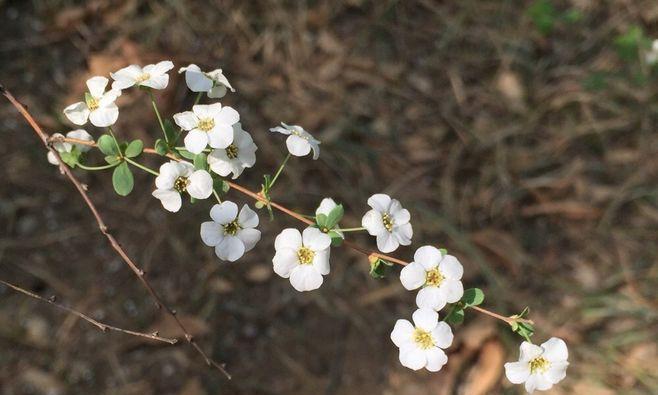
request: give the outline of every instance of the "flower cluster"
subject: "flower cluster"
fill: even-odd
[[[118,194],[126,196],[134,188],[130,165],[155,175],[155,187],[152,194],[168,212],[180,212],[187,197],[192,203],[215,196],[217,200],[208,213],[212,221],[201,222],[199,234],[202,242],[212,248],[221,261],[235,262],[255,247],[261,237],[258,214],[245,203],[240,209],[237,203],[219,197],[232,187],[240,189],[225,177],[236,179],[247,169],[255,165],[257,147],[250,133],[244,130],[238,111],[219,102],[199,104],[204,95],[211,101],[235,91],[220,68],[205,73],[195,64],[180,68],[178,73],[184,73],[187,87],[198,95],[190,110],[174,114],[172,120],[161,118],[152,90],[164,90],[169,84],[169,71],[175,67],[171,60],[144,66],[130,65],[110,74],[113,81],[108,91],[109,78],[97,76],[88,79],[84,100],[64,108],[64,115],[77,126],[89,123],[108,131],[96,140],[96,146],[105,156],[106,166],[89,166],[81,163],[82,155],[91,148],[92,136],[83,129],[53,136],[53,147],[66,164],[89,170],[113,169],[112,183]],[[314,216],[304,216],[271,203],[270,193],[291,156],[319,158],[321,143],[301,126],[282,123],[269,131],[288,136],[285,142],[288,154],[273,176],[265,175],[261,191],[246,193],[257,200],[255,208],[271,208],[275,206],[307,224],[306,229],[286,228],[275,237],[272,270],[281,277],[289,280],[295,290],[302,292],[319,289],[330,272],[331,247],[343,244],[348,232],[364,231],[374,238],[378,251],[370,253],[371,275],[378,277],[395,262],[405,264],[400,274],[400,281],[406,290],[417,291],[412,321],[398,319],[389,337],[399,349],[399,362],[409,369],[437,372],[449,361],[445,350],[451,346],[454,336],[450,324],[458,324],[463,318],[465,308],[476,308],[485,298],[478,288],[465,290],[462,283],[464,268],[456,257],[432,245],[417,247],[410,263],[385,255],[412,243],[413,231],[410,212],[397,200],[383,193],[374,194],[366,200],[369,208],[361,218],[361,227],[343,228],[339,224],[344,214],[344,207],[331,198],[325,197],[317,207]],[[565,377],[568,354],[565,342],[554,337],[538,347],[529,342],[534,330],[525,312],[505,319],[515,332],[524,337],[519,361],[505,364],[506,375],[512,383],[524,383],[528,392],[547,389]],[[119,118],[119,109],[115,101],[130,87],[148,93],[163,134],[151,151],[168,158],[156,171],[134,160],[145,150],[141,141],[119,142],[112,128]],[[59,164],[58,157],[49,151],[48,161]],[[443,320],[439,320],[439,311],[449,308]],[[183,148],[175,144],[182,139]]]

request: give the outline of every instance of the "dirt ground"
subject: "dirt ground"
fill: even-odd
[[[550,394],[658,394],[658,134],[658,75],[629,44],[638,28],[645,39],[658,36],[658,5],[655,1],[591,0],[517,2],[494,0],[434,1],[276,1],[0,0],[0,82],[16,94],[50,133],[70,129],[60,110],[81,96],[86,78],[126,66],[170,59],[179,67],[193,62],[207,69],[222,67],[237,91],[221,101],[236,108],[259,148],[257,165],[240,176],[240,183],[255,190],[285,155],[283,139],[266,131],[281,121],[303,125],[323,142],[320,160],[294,159],[273,191],[273,199],[302,213],[311,213],[324,196],[332,196],[346,205],[345,225],[358,226],[369,195],[385,191],[400,200],[412,213],[415,247],[429,243],[447,248],[465,264],[465,286],[479,286],[487,293],[486,306],[509,316],[528,306],[537,325],[536,341],[559,335],[570,345],[568,377]],[[198,224],[206,220],[209,204],[188,205],[179,214],[168,214],[152,196],[152,178],[136,173],[136,191],[122,199],[113,192],[109,172],[77,172],[121,244],[147,272],[155,287],[189,326],[203,348],[226,364],[234,379],[228,381],[211,369],[183,341],[173,347],[98,330],[51,307],[0,286],[0,395],[37,394],[201,395],[206,394],[518,394],[523,389],[506,381],[501,365],[517,358],[519,339],[500,323],[470,311],[457,333],[448,364],[440,373],[413,372],[401,366],[389,335],[396,319],[411,316],[415,295],[399,286],[398,268],[384,280],[371,279],[364,256],[340,247],[332,250],[331,273],[318,291],[300,294],[270,270],[274,237],[283,227],[300,225],[279,213],[271,223],[261,211],[262,239],[255,249],[233,265],[222,263],[199,241]],[[0,277],[120,327],[179,336],[171,321],[155,309],[145,290],[112,250],[74,188],[46,160],[45,150],[27,125],[4,99],[0,106]],[[146,97],[135,92],[120,98],[121,115],[115,129],[122,138],[141,138],[150,145],[160,134]],[[174,70],[169,90],[156,96],[166,116],[188,108],[193,99]],[[374,249],[374,239],[357,234],[352,239]],[[396,250],[397,257],[411,260],[413,247]],[[253,204],[242,196],[229,191],[231,201]]]

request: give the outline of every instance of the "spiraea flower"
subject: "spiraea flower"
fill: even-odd
[[[443,321],[439,322],[439,314],[432,309],[418,309],[412,314],[413,324],[406,319],[398,319],[390,336],[393,342],[399,349],[399,359],[402,365],[413,370],[418,370],[424,368],[432,372],[438,372],[449,359],[443,350],[449,347],[453,340],[453,333],[448,324]]]
[[[548,390],[555,384],[565,378],[568,365],[568,350],[565,342],[561,339],[553,337],[548,340],[539,346],[533,344],[529,342],[525,341],[520,345],[520,356],[518,362],[510,362],[505,364],[505,370],[507,378],[514,384],[518,384],[525,383],[525,389],[529,394],[536,390]]]
[[[71,152],[74,146],[82,153],[89,151],[93,147],[82,144],[71,143],[63,141],[57,141],[56,138],[63,138],[64,136],[59,133],[55,133],[51,136],[54,138],[53,148],[60,153]],[[88,141],[93,141],[92,136],[83,129],[78,129],[70,131],[66,135],[66,137],[71,138]],[[54,165],[60,164],[54,154],[50,151],[48,151],[47,156],[48,162]]]
[[[121,69],[114,73],[109,73],[114,81],[112,85],[112,89],[117,89],[122,90],[134,86],[143,86],[155,89],[165,89],[169,81],[169,75],[166,73],[174,67],[173,62],[168,61],[162,61],[156,64],[150,64],[143,67],[136,65],[131,65]]]
[[[213,184],[212,178],[208,172],[204,170],[195,170],[194,166],[187,162],[182,162],[170,161],[161,165],[159,175],[155,178],[156,190],[151,194],[156,198],[160,200],[164,208],[171,212],[177,212],[181,208],[182,202],[182,194],[187,192],[192,198],[199,199],[206,199],[212,194]]]
[[[207,245],[215,248],[215,252],[218,258],[222,260],[233,262],[240,258],[247,252],[253,248],[260,239],[261,232],[255,228],[259,225],[259,219],[256,213],[245,204],[238,214],[238,205],[230,201],[225,201],[220,204],[215,204],[210,211],[210,216],[213,220],[201,223],[200,234],[203,242]]]
[[[242,129],[240,122],[233,124],[233,139],[231,144],[227,147],[223,149],[214,149],[208,156],[207,161],[212,171],[222,176],[227,176],[231,172],[234,180],[247,168],[252,167],[256,161],[255,153],[257,148],[250,134]]]
[[[227,89],[235,93],[235,90],[224,75],[221,68],[208,72],[204,72],[196,64],[191,64],[186,67],[179,68],[179,73],[185,73],[185,78],[188,88],[193,92],[206,92],[209,98],[221,98],[227,93]]]
[[[421,288],[416,297],[416,303],[419,308],[429,308],[437,311],[441,309],[448,303],[454,303],[460,300],[464,292],[461,280],[463,273],[463,267],[455,257],[450,255],[443,255],[440,250],[432,246],[422,246],[416,250],[413,261],[403,268],[400,275],[400,281],[407,290],[412,290]]]
[[[295,156],[301,157],[306,155],[313,151],[313,158],[314,160],[318,159],[320,152],[320,141],[316,140],[311,134],[304,130],[301,126],[295,125],[288,125],[282,122],[282,126],[278,126],[270,129],[270,132],[277,132],[289,136],[286,140],[286,145],[289,152]]]
[[[331,238],[316,228],[308,227],[301,234],[297,229],[291,228],[285,229],[275,238],[275,247],[276,251],[273,261],[273,268],[275,273],[284,278],[289,278],[292,285],[297,291],[311,291],[319,288],[323,282],[323,275],[327,275],[330,271],[329,261]]]
[[[105,89],[109,81],[106,77],[96,76],[85,81],[89,91],[85,95],[85,101],[81,101],[70,105],[63,110],[65,116],[73,123],[77,125],[85,125],[88,119],[94,125],[98,127],[107,127],[113,125],[118,118],[119,111],[115,101],[121,94],[121,90],[113,89],[106,92]]]
[[[410,215],[409,211],[403,208],[398,200],[392,199],[387,194],[375,194],[370,197],[367,202],[372,209],[365,214],[362,219],[362,226],[367,230],[369,234],[376,237],[378,249],[382,252],[387,253],[394,251],[401,245],[410,245],[413,232],[410,222]]]
[[[228,106],[223,106],[219,103],[207,105],[194,105],[191,111],[187,111],[175,114],[173,117],[177,125],[189,132],[184,140],[185,147],[190,153],[198,154],[202,152],[209,144],[211,148],[222,149],[227,148],[233,141],[233,125],[238,122],[240,118],[238,112],[234,109]]]

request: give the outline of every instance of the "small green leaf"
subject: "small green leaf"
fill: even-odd
[[[535,0],[528,9],[528,14],[539,32],[543,35],[549,34],[553,29],[555,21],[557,17],[557,12],[550,0]]]
[[[485,296],[482,290],[478,288],[471,288],[464,291],[464,294],[461,300],[464,304],[467,307],[480,305],[484,300]]]
[[[649,46],[649,40],[645,36],[642,28],[638,25],[634,25],[629,27],[627,31],[623,34],[618,35],[615,39],[614,42],[619,57],[627,61],[634,61],[638,59],[640,49],[643,49]]]
[[[207,158],[206,154],[202,153],[198,154],[194,157],[194,167],[198,170],[207,170]]]
[[[370,260],[370,271],[369,273],[373,278],[378,279],[384,278],[385,276],[393,265],[393,263],[384,260],[382,259],[376,258]]]
[[[67,165],[72,168],[76,168],[75,167],[78,161],[78,157],[73,153],[71,152],[59,152],[59,155],[63,162]]]
[[[176,127],[169,119],[165,119],[163,123],[164,125],[164,130],[166,138],[169,143],[169,144],[174,145],[178,136],[178,131]]]
[[[123,162],[114,169],[112,179],[113,185],[115,190],[119,195],[123,196],[127,196],[132,190],[134,185],[134,181],[132,173],[126,162]]]
[[[108,156],[112,155],[117,156],[119,155],[116,145],[113,138],[110,135],[104,134],[99,137],[97,141],[97,145],[102,153]]]
[[[115,164],[119,162],[120,160],[120,158],[114,155],[109,155],[104,157],[105,161],[109,164]]]
[[[166,142],[161,139],[157,139],[154,146],[155,151],[160,155],[164,156],[165,155],[169,152],[169,147]]]
[[[194,160],[194,159],[196,155],[184,149],[177,150],[179,151],[177,152],[183,157],[190,160]]]
[[[327,225],[327,216],[324,214],[318,214],[316,217],[316,223],[321,230],[330,228]]]
[[[258,209],[261,209],[266,206],[265,205],[262,201],[259,201],[255,202],[254,206]]]
[[[448,253],[447,249],[443,248],[440,248],[439,250],[442,256],[448,255],[446,254]]]
[[[448,314],[445,319],[449,324],[453,324],[453,325],[462,323],[464,320],[464,315],[465,315],[463,307],[459,304],[455,304]]]
[[[141,140],[137,139],[130,142],[130,143],[126,148],[124,152],[125,156],[129,158],[137,157],[138,156],[142,153],[143,149],[143,143]]]
[[[341,220],[344,214],[344,209],[342,205],[343,204],[338,204],[333,208],[327,216],[326,225],[325,225],[327,228],[331,228],[335,227],[337,223]]]
[[[339,232],[332,230],[327,233],[330,237],[332,242],[331,245],[336,247],[341,245],[344,239],[342,235]]]

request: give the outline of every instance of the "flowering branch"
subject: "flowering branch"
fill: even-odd
[[[204,359],[207,365],[213,367],[219,371],[225,376],[230,379],[231,377],[224,367],[224,365],[217,362],[208,356],[200,347],[178,317],[176,311],[165,305],[160,297],[155,291],[146,277],[146,273],[136,265],[123,249],[112,234],[109,232],[108,228],[96,207],[87,194],[86,189],[75,176],[69,167],[65,165],[60,156],[58,151],[53,148],[48,136],[41,128],[26,108],[0,83],[0,91],[10,102],[25,119],[42,142],[48,151],[54,155],[58,162],[59,169],[70,181],[75,187],[83,199],[96,220],[100,231],[108,240],[112,247],[136,276],[154,300],[157,308],[164,308],[167,314],[173,318],[186,340]]]
[[[59,309],[63,310],[86,321],[103,332],[105,332],[109,330],[135,336],[172,344],[176,344],[178,340],[173,338],[160,337],[157,332],[151,334],[138,332],[124,329],[100,322],[74,309],[56,302],[56,298],[54,296],[48,299],[42,297],[11,283],[0,279],[0,283],[20,293],[54,306]]]

